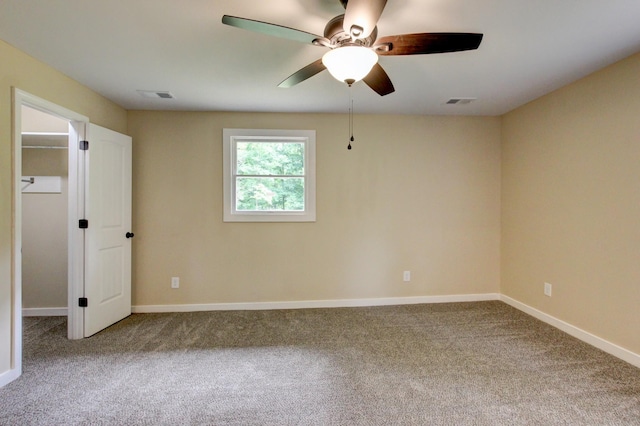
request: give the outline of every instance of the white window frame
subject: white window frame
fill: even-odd
[[[240,129],[224,128],[223,136],[223,222],[316,222],[316,188],[315,165],[315,142],[316,134],[314,130],[287,130],[265,129]],[[238,142],[257,141],[272,141],[277,142],[293,142],[304,143],[305,149],[304,168],[305,190],[305,209],[301,211],[236,211],[235,189],[236,175],[236,147]]]

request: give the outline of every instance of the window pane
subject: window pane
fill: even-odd
[[[236,211],[304,211],[304,178],[298,177],[290,178],[252,177],[248,178],[242,177],[236,177]]]
[[[300,176],[304,175],[304,143],[282,142],[237,142],[236,151],[237,158],[236,171],[236,175],[296,175]]]

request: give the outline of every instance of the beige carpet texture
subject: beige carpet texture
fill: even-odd
[[[0,425],[640,425],[640,369],[592,347],[499,301],[484,302],[353,308],[153,314],[135,314],[92,337],[77,341],[67,340],[65,317],[24,318],[24,374],[0,390]]]

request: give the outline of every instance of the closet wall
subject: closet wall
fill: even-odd
[[[51,176],[60,177],[60,192],[25,192],[26,187],[38,188],[23,182],[22,207],[22,245],[22,298],[25,314],[29,314],[28,309],[39,308],[58,308],[67,307],[67,256],[68,164],[68,135],[68,122],[24,106],[22,112],[23,119],[22,126],[23,135],[22,164],[24,178],[34,176],[37,184],[38,177]]]

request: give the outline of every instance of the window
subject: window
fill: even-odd
[[[305,130],[223,129],[223,161],[224,209],[223,220],[229,222],[315,222],[315,131]]]

